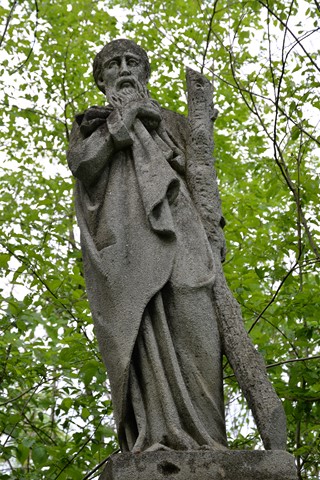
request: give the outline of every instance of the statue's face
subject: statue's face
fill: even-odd
[[[104,86],[108,97],[108,92],[120,92],[126,89],[133,90],[137,90],[139,83],[145,85],[147,84],[146,75],[146,68],[142,58],[131,52],[127,51],[128,52],[122,52],[114,56],[106,58],[103,63],[100,82],[101,81]]]

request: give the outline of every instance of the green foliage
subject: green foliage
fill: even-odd
[[[319,480],[320,447],[319,297],[319,153],[320,137],[317,131],[319,119],[319,2],[308,0],[254,0],[234,2],[227,0],[167,0],[116,0],[93,2],[87,0],[38,2],[9,0],[0,5],[2,23],[0,31],[1,58],[0,73],[2,117],[0,123],[0,156],[2,163],[0,194],[1,240],[0,261],[1,275],[0,404],[1,451],[0,456],[0,479],[80,479],[117,448],[111,413],[112,407],[104,369],[97,348],[85,293],[77,231],[72,200],[73,181],[66,165],[65,153],[74,114],[94,104],[103,104],[104,100],[92,81],[91,66],[95,54],[109,38],[127,37],[138,41],[150,54],[153,73],[150,90],[163,106],[186,114],[184,69],[186,65],[202,71],[213,80],[215,91],[214,102],[220,113],[215,125],[215,155],[225,218],[228,253],[225,269],[229,284],[242,307],[246,327],[266,362],[271,379],[284,403],[288,419],[289,450],[296,456],[300,479]],[[259,439],[231,371],[226,365],[226,399],[231,448],[259,448]]]

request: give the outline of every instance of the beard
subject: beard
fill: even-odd
[[[129,76],[128,78],[128,82],[132,83],[132,85],[121,88],[120,84],[127,80],[123,78],[121,78],[116,82],[115,86],[111,87],[106,90],[106,96],[111,105],[115,108],[119,108],[123,107],[129,103],[140,100],[150,98],[148,90],[145,84],[141,83],[137,78]]]

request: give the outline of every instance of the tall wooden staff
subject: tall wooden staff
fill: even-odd
[[[239,304],[233,296],[226,282],[222,267],[225,249],[225,241],[222,229],[224,225],[221,209],[221,204],[212,155],[213,151],[213,122],[216,116],[212,101],[213,95],[213,88],[210,82],[202,75],[188,68],[186,73],[188,96],[188,116],[190,133],[187,151],[187,184],[203,223],[212,248],[216,271],[216,278],[213,288],[214,299],[223,350],[230,363],[240,387],[252,411],[265,448],[275,450],[284,450],[286,446],[286,419],[282,405],[277,395],[267,376],[266,369],[262,358],[253,345],[245,329]]]

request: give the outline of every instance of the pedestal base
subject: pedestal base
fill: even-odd
[[[169,451],[147,452],[139,454],[119,454],[111,458],[98,480],[239,480],[297,480],[297,475],[293,457],[285,451],[233,451]]]

